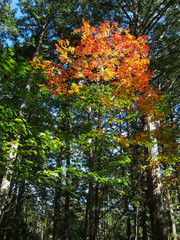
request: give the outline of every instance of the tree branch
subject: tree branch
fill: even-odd
[[[118,2],[120,6],[126,17],[134,27],[136,30],[136,27],[134,23],[129,15],[125,9],[123,5],[122,5],[120,0],[118,0]]]
[[[164,9],[161,10],[156,17],[157,17],[155,21],[155,18],[152,19],[151,23],[148,24],[147,28],[147,30],[149,26],[149,30],[145,33],[147,34],[153,29],[156,24],[161,18],[166,11],[167,11],[170,6],[172,6],[172,4],[176,1],[174,0],[170,1],[164,8]],[[154,20],[154,24],[153,22]]]

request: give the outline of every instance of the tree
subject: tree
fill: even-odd
[[[1,98],[3,105],[1,106],[2,110],[2,114],[3,118],[5,117],[4,121],[5,121],[2,125],[2,150],[3,148],[7,151],[3,151],[3,160],[7,157],[7,162],[2,165],[6,164],[6,170],[2,178],[1,189],[1,206],[0,210],[1,220],[2,221],[3,214],[3,210],[6,204],[8,197],[10,189],[10,183],[9,179],[12,172],[12,165],[16,158],[16,152],[19,140],[19,138],[13,141],[13,134],[17,136],[19,130],[21,129],[22,133],[26,130],[24,125],[23,120],[17,117],[17,107],[14,103],[14,99],[20,90],[18,85],[18,81],[15,83],[13,78],[19,79],[17,80],[24,78],[29,67],[27,64],[22,63],[18,63],[11,57],[15,54],[10,50],[8,50],[2,54],[1,65]],[[9,79],[9,83],[4,84],[3,80],[7,77]],[[9,126],[6,126],[7,118],[9,114]],[[12,93],[13,88],[16,83],[16,91]],[[19,99],[16,99],[16,104],[19,105]],[[19,74],[16,73],[18,68]]]
[[[53,94],[57,94],[70,96],[75,93],[84,98],[84,92],[82,96],[83,88],[91,89],[91,98],[95,93],[96,104],[87,105],[88,113],[88,121],[93,124],[90,131],[97,133],[89,141],[91,142],[89,156],[89,172],[95,172],[96,158],[97,152],[92,149],[96,146],[95,142],[96,136],[99,140],[99,132],[103,135],[102,131],[107,129],[102,129],[101,122],[109,117],[106,112],[102,114],[101,108],[105,106],[108,109],[118,109],[120,111],[125,108],[131,108],[131,111],[137,111],[136,116],[145,118],[149,123],[159,119],[159,115],[156,106],[162,97],[155,91],[153,91],[149,84],[152,74],[148,69],[149,60],[148,55],[149,48],[147,44],[147,37],[140,37],[136,38],[130,34],[128,30],[122,31],[122,28],[118,28],[116,23],[109,24],[109,22],[102,23],[98,28],[91,27],[89,23],[84,21],[82,28],[75,31],[75,33],[81,34],[81,40],[78,42],[74,42],[71,47],[69,40],[60,40],[57,46],[57,50],[60,54],[59,58],[60,62],[58,63],[46,61],[42,65],[36,57],[34,60],[35,68],[43,67],[44,73],[47,77],[47,87]],[[90,239],[96,239],[97,232],[96,228],[98,224],[97,220],[95,216],[97,214],[94,195],[95,193],[95,184],[94,180],[90,180],[88,200],[87,201],[87,215],[84,237],[88,234]],[[131,143],[129,139],[121,135],[118,139],[120,146]],[[94,119],[99,119],[100,124],[99,128],[93,128],[97,125],[92,120],[93,111],[96,113]],[[154,155],[150,157],[150,166],[155,159]],[[88,232],[88,223],[90,228],[89,233]],[[96,99],[97,95],[100,101]],[[149,149],[153,149],[152,145]],[[155,181],[151,179],[150,182]]]
[[[30,29],[29,29],[31,33],[30,38],[34,39],[34,43],[28,48],[20,46],[19,48],[19,44],[15,44],[16,57],[21,52],[21,48],[24,52],[23,55],[27,60],[32,59],[32,57],[38,57],[40,54],[41,48],[44,44],[45,36],[48,38],[54,38],[54,35],[51,35],[50,27],[52,27],[57,18],[54,19],[54,11],[56,11],[56,17],[60,17],[64,14],[66,5],[66,1],[62,3],[63,8],[59,13],[59,5],[57,5],[57,1],[52,2],[44,1],[20,1],[23,13],[29,17],[28,19],[26,17],[22,19],[23,21],[23,26],[27,23],[25,33],[29,32],[27,26],[29,24]],[[19,113],[16,114],[21,118],[26,119],[26,116],[28,116],[27,110],[28,106],[28,98],[31,93],[32,79],[32,75],[30,70],[26,76],[26,83],[24,87],[24,97],[22,97],[21,103],[19,106]],[[7,165],[11,166],[17,155],[18,151],[18,143],[20,138],[20,134],[16,134],[18,135],[14,135],[14,144],[12,144],[11,150],[7,161]],[[7,171],[2,179],[1,190],[2,196],[7,196],[10,189],[11,177],[6,177],[12,174],[12,171],[8,170],[10,168],[7,168]],[[3,210],[7,202],[5,198],[0,200],[2,204],[0,204]],[[32,22],[35,22],[35,26],[32,26]],[[26,49],[29,52],[25,52]],[[18,21],[22,24],[20,20]],[[41,15],[38,14],[41,12]],[[23,33],[23,29],[21,32]],[[1,211],[0,215],[2,215]],[[62,10],[62,15],[61,13]],[[21,55],[22,58],[22,54]]]
[[[0,226],[0,238],[5,239],[70,239],[118,239],[122,240],[137,239],[153,239],[148,204],[151,209],[152,224],[154,235],[164,228],[162,223],[158,229],[154,223],[160,215],[156,208],[158,202],[165,207],[163,211],[166,216],[166,226],[173,239],[177,239],[178,227],[177,223],[179,190],[178,183],[178,126],[179,122],[178,113],[179,104],[178,79],[178,54],[179,34],[178,16],[179,12],[178,1],[163,1],[142,0],[124,1],[118,0],[68,1],[27,0],[18,2],[21,14],[15,18],[8,5],[11,1],[3,1],[1,7],[10,15],[2,15],[0,19],[4,21],[1,25],[2,39],[11,38],[13,54],[9,49],[1,47],[0,72],[1,76],[0,95],[1,102],[0,117],[1,180],[6,176],[10,184],[9,193],[3,212],[3,220]],[[91,21],[91,25],[97,27],[104,20],[116,21],[137,38],[143,33],[148,33],[151,59],[149,68],[155,73],[149,71],[150,83],[161,91],[142,91],[124,85],[120,87],[119,80],[115,75],[118,68],[128,69],[121,74],[130,75],[133,79],[137,78],[123,62],[105,50],[96,60],[92,55],[83,55],[79,49],[78,58],[70,51],[66,53],[72,62],[68,64],[58,60],[58,55],[66,55],[64,42],[60,41],[60,52],[55,51],[55,41],[68,38],[67,51],[80,45],[84,51],[86,47],[81,44],[82,33],[70,34],[75,28],[79,28],[82,18]],[[9,151],[16,136],[20,136],[13,163],[9,170],[7,163]],[[36,73],[32,72],[28,64],[35,53],[38,45],[40,59],[36,59],[40,67]],[[79,70],[73,67],[79,58],[83,63],[83,57],[87,62],[87,76],[85,80],[81,75],[84,65]],[[52,95],[44,87],[40,87],[47,79],[60,83],[59,88],[53,85]],[[92,47],[90,35],[88,47],[94,49],[96,56],[96,40]],[[30,91],[24,89],[30,76]],[[161,93],[171,95],[161,101]],[[25,108],[20,110],[22,100],[26,100]],[[113,68],[113,60],[121,63]],[[16,22],[19,35],[13,30]],[[47,60],[45,70],[41,59]],[[97,61],[97,67],[91,68],[91,64]],[[91,81],[99,75],[99,81]],[[103,48],[107,50],[108,44],[104,43]],[[122,29],[122,40],[126,34]],[[134,58],[127,54],[123,57]],[[99,46],[103,45],[99,40]],[[159,198],[153,198],[156,194]]]
[[[179,97],[175,90],[179,84],[178,78],[179,74],[178,72],[179,67],[176,60],[178,59],[178,51],[174,49],[179,49],[179,35],[177,34],[179,27],[177,25],[179,13],[178,1],[148,1],[129,1],[112,1],[108,1],[109,7],[109,17],[106,11],[102,18],[106,19],[110,18],[119,22],[123,26],[130,29],[131,33],[138,37],[143,34],[147,34],[150,38],[151,55],[152,57],[151,64],[151,68],[156,70],[156,72],[152,78],[151,83],[155,89],[156,86],[161,89],[165,94],[174,95],[169,102],[168,105],[172,107],[171,116],[169,120],[171,123],[174,122],[177,130],[177,114],[175,109],[178,109]],[[151,184],[148,180],[149,189],[151,189],[149,193],[150,199],[153,199],[155,193],[152,192],[152,187],[154,187],[154,191],[156,191],[156,184]],[[150,178],[154,182],[160,177],[155,175]],[[154,235],[157,235],[158,230],[162,229],[154,227]],[[146,128],[151,125],[154,130],[154,128],[151,124],[145,121],[141,121],[147,124]],[[156,173],[162,171],[156,165]],[[156,216],[157,211],[154,209],[152,215]],[[162,189],[161,192],[161,197],[156,199],[164,198]],[[91,6],[96,4],[96,0],[95,2],[89,3]],[[162,225],[166,226],[162,217]],[[99,8],[103,10],[103,6]],[[160,237],[163,234],[159,233]],[[153,202],[151,205],[155,206]],[[167,48],[167,51],[163,50]]]
[[[1,167],[1,178],[2,182],[1,189],[1,223],[0,232],[1,238],[6,236],[10,239],[20,239],[27,238],[27,234],[22,236],[23,229],[24,227],[28,233],[27,228],[22,212],[24,211],[24,202],[27,202],[27,209],[29,204],[27,190],[32,191],[32,186],[39,191],[40,186],[43,190],[43,186],[37,183],[40,178],[38,171],[43,168],[48,163],[44,160],[51,155],[46,148],[55,149],[60,147],[61,143],[53,134],[53,129],[48,127],[53,120],[48,106],[43,106],[49,97],[44,93],[40,93],[38,83],[42,79],[38,73],[37,78],[33,77],[34,81],[32,84],[31,97],[28,97],[28,111],[26,111],[26,119],[19,115],[19,110],[21,102],[24,97],[24,84],[21,84],[26,81],[27,75],[30,69],[30,65],[21,59],[17,62],[14,54],[11,49],[7,49],[1,56],[0,67],[0,77],[1,113],[0,131],[1,133],[1,142],[0,146],[1,150],[1,159],[0,163]],[[18,151],[11,155],[12,145],[18,143]],[[12,139],[20,134],[20,139]],[[27,182],[31,183],[31,187],[27,187]],[[12,157],[10,162],[8,157]],[[22,231],[17,231],[20,227]]]

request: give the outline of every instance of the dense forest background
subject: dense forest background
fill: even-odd
[[[0,203],[0,240],[7,240],[99,240],[165,240],[170,239],[177,240],[180,231],[179,204],[180,199],[179,184],[179,154],[178,150],[179,138],[179,98],[180,72],[179,53],[180,45],[179,32],[180,7],[178,0],[22,0],[17,0],[17,8],[15,9],[15,1],[3,0],[0,3],[0,178],[1,182]],[[150,83],[153,89],[158,89],[164,97],[162,103],[146,103],[157,105],[163,117],[152,126],[152,122],[148,124],[144,117],[133,110],[130,99],[126,98],[118,99],[115,105],[109,108],[99,100],[98,91],[94,91],[95,87],[91,82],[83,93],[84,97],[79,96],[75,90],[71,97],[60,94],[53,94],[42,85],[46,84],[47,78],[41,69],[35,72],[30,62],[34,57],[53,62],[57,62],[59,55],[55,45],[59,39],[68,39],[70,43],[79,40],[80,35],[70,33],[82,26],[83,19],[96,28],[103,21],[117,22],[119,26],[129,30],[137,38],[144,35],[149,37],[150,54],[150,70],[154,72]],[[107,86],[104,86],[107,98],[112,99]],[[149,136],[152,131],[154,138],[144,136]],[[71,90],[71,79],[68,86]]]

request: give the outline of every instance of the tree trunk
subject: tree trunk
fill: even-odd
[[[167,191],[167,196],[169,203],[168,201],[169,207],[169,211],[171,224],[172,240],[176,240],[178,239],[176,227],[176,223],[175,220],[173,207],[172,202],[171,196],[169,190],[167,190],[168,192]]]
[[[91,180],[89,184],[89,190],[87,198],[86,212],[85,219],[83,234],[83,240],[86,240],[87,238],[91,240],[95,240],[96,238],[99,221],[99,204],[98,195],[99,189],[98,191],[99,185],[99,183],[95,184],[93,180]]]
[[[16,142],[12,144],[9,156],[7,160],[7,166],[5,175],[4,175],[1,183],[0,198],[0,224],[1,224],[3,219],[4,211],[5,206],[9,203],[10,200],[9,195],[11,180],[11,176],[13,172],[12,169],[13,162],[14,162],[17,156],[18,142],[17,140]]]
[[[70,143],[68,139],[66,151],[67,152],[66,159],[66,169],[67,167],[66,174],[66,184],[65,201],[65,209],[64,226],[64,240],[68,240],[69,238],[69,228],[70,226],[69,227],[70,222],[69,224],[70,215],[69,211],[70,203],[70,196],[69,189],[70,185],[69,181],[70,177],[68,168],[70,167]]]
[[[149,159],[150,159],[149,165],[147,168],[147,174],[148,196],[148,203],[150,211],[151,225],[153,237],[153,240],[168,240],[168,235],[166,225],[167,227],[167,221],[165,220],[165,216],[163,200],[163,196],[161,178],[160,167],[157,159],[158,151],[158,147],[156,141],[156,139],[151,139],[155,142],[153,146],[148,147],[147,151]],[[153,122],[152,123],[150,118],[148,118],[147,121],[146,126],[146,130],[148,130],[149,134],[154,130],[155,130],[155,126]]]
[[[127,198],[126,205],[127,218],[126,225],[126,232],[127,240],[130,240],[131,238],[131,225],[130,216],[129,205],[128,207],[129,203]]]
[[[94,227],[95,231],[94,229],[94,240],[95,240],[98,232],[99,226],[99,219],[100,209],[100,205],[99,200],[100,202],[99,197],[99,184],[97,181],[96,185],[95,194],[95,214]]]
[[[15,219],[15,236],[12,238],[15,240],[19,240],[20,238],[21,233],[20,231],[21,221],[22,217],[21,219],[23,208],[23,195],[25,191],[25,180],[21,180],[23,181],[20,183],[18,195],[16,208]]]
[[[61,201],[62,190],[61,187],[61,181],[60,179],[55,187],[55,191],[54,204],[54,210],[53,227],[53,235],[52,240],[58,240],[60,236],[59,231],[60,233],[60,217]],[[57,168],[61,167],[62,165],[62,159],[61,154],[57,160]],[[60,178],[60,173],[59,176]]]
[[[134,206],[134,226],[135,238],[133,239],[138,240],[139,231],[138,226],[138,207],[136,206]]]
[[[89,240],[94,240],[96,235],[95,218],[95,210],[96,206],[95,201],[95,195],[96,187],[95,183],[93,179],[90,179],[89,182],[89,189],[87,199],[86,214],[85,218],[84,229],[83,234],[84,232],[83,240],[87,240],[87,236]],[[92,172],[93,172],[94,168],[94,155],[95,155],[92,148],[93,143],[92,139],[89,139],[90,148],[89,153],[89,171]],[[88,112],[88,121],[92,121],[92,109],[93,108],[89,107]]]
[[[94,224],[95,218],[95,184],[94,180],[90,180],[89,185],[89,238],[90,240],[94,240],[95,234],[95,228]],[[90,150],[89,161],[90,171],[93,171],[94,167],[94,156],[92,148],[92,146]]]
[[[84,223],[83,232],[83,237],[82,235],[83,240],[86,240],[87,238],[87,232],[89,223],[88,220],[89,206],[89,193],[88,191],[86,206],[86,210]]]

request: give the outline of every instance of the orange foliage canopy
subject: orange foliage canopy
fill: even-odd
[[[77,82],[80,81],[88,84],[92,82],[98,84],[108,84],[115,87],[115,93],[117,97],[121,97],[129,95],[133,98],[137,100],[141,98],[141,108],[145,107],[149,97],[153,95],[153,102],[156,95],[156,93],[151,89],[149,84],[152,74],[148,69],[150,59],[148,56],[149,52],[148,39],[145,35],[137,38],[130,34],[128,30],[123,31],[123,29],[118,27],[117,23],[110,23],[109,21],[102,23],[96,28],[92,26],[87,22],[83,21],[83,26],[79,29],[75,30],[73,34],[80,34],[81,38],[80,41],[74,41],[71,45],[68,40],[59,40],[56,48],[59,53],[59,62],[44,61],[43,66],[44,72],[47,76],[47,88],[54,94],[70,94],[74,92],[78,92],[78,87]],[[40,63],[38,59],[34,59],[33,62],[36,68],[40,67]]]
[[[56,46],[57,51],[59,54],[59,62],[47,61],[40,62],[40,60],[36,58],[33,59],[32,64],[35,69],[41,68],[47,77],[47,85],[44,86],[49,89],[52,94],[70,96],[75,93],[79,94],[83,86],[95,85],[98,87],[102,85],[110,86],[109,90],[112,91],[111,98],[106,97],[106,95],[101,94],[100,98],[105,106],[112,109],[122,102],[122,109],[124,100],[131,104],[131,111],[137,112],[146,117],[150,116],[151,121],[159,120],[164,117],[164,113],[158,113],[156,105],[164,99],[158,92],[153,90],[150,85],[150,80],[153,73],[148,69],[150,60],[149,53],[148,39],[145,35],[137,38],[130,34],[129,30],[124,30],[118,27],[117,23],[110,23],[109,21],[102,23],[96,28],[92,26],[87,22],[83,21],[83,26],[79,29],[75,30],[73,34],[77,34],[79,41],[75,41],[71,43],[67,40],[59,40]],[[136,144],[140,141],[148,144],[150,135],[141,131],[132,142],[121,135],[118,141],[127,148],[129,144]],[[150,137],[155,138],[154,133],[153,131]],[[161,136],[161,134],[156,131],[156,135]],[[163,144],[165,143],[160,140],[159,141]]]

